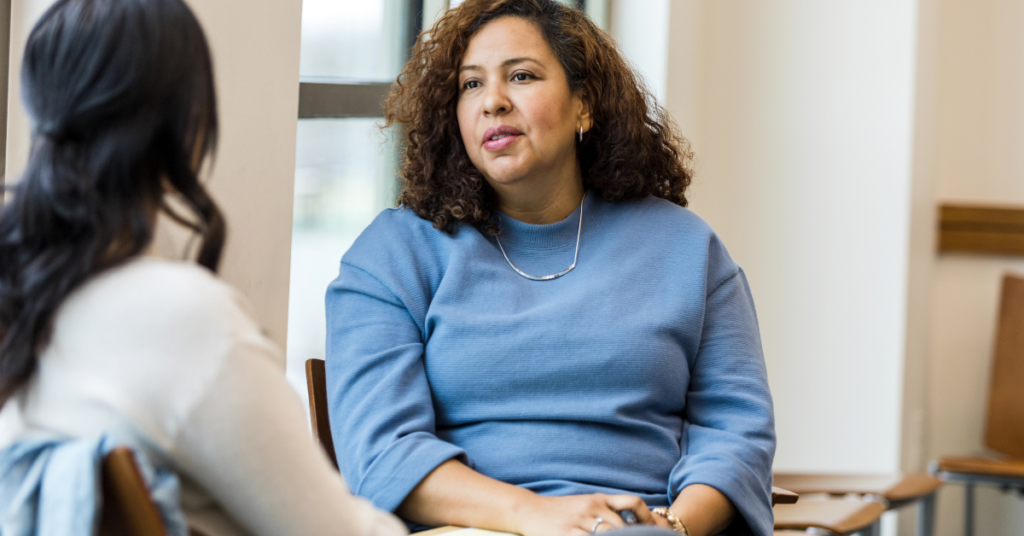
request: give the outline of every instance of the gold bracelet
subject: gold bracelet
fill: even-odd
[[[684,536],[689,536],[689,532],[685,523],[671,512],[668,508],[659,507],[651,510],[652,513],[660,516],[667,520],[675,531]]]

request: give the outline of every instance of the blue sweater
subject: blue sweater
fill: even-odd
[[[754,308],[745,277],[710,227],[690,211],[658,198],[608,204],[595,190],[586,195],[577,269],[557,280],[540,282],[519,277],[507,264],[494,238],[467,225],[451,236],[406,209],[388,209],[378,216],[342,258],[339,277],[327,289],[327,381],[331,426],[340,467],[352,490],[385,510],[394,511],[414,487],[439,464],[456,457],[484,475],[547,495],[622,493],[638,495],[651,506],[667,506],[686,485],[705,483],[724,493],[742,514],[726,533],[770,536],[774,522],[770,504],[771,468],[775,447],[774,418]],[[501,215],[501,242],[513,263],[526,273],[539,276],[560,272],[572,263],[579,220],[579,208],[563,222],[533,226]]]

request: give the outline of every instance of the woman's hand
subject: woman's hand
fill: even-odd
[[[640,524],[654,525],[671,528],[667,521],[653,514],[640,498],[629,495],[590,494],[558,497],[533,496],[516,511],[517,527],[516,532],[524,536],[578,536],[588,534],[594,529],[598,517],[603,521],[595,527],[597,533],[625,526],[617,511],[632,510]]]

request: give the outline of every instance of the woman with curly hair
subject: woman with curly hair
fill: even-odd
[[[399,208],[384,211],[348,251],[327,294],[327,375],[332,430],[342,471],[356,493],[418,525],[462,525],[536,536],[594,533],[624,526],[624,517],[698,536],[718,533],[771,535],[771,467],[775,444],[773,412],[752,298],[744,276],[711,228],[685,208],[691,155],[688,146],[618,52],[613,42],[581,13],[550,0],[469,0],[446,14],[419,42],[386,103],[387,122],[402,127],[406,140]]]

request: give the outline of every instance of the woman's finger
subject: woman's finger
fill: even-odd
[[[616,529],[625,525],[616,512],[609,509],[606,512],[598,516],[602,520],[601,524],[597,524],[596,529],[592,532],[598,533]]]
[[[616,511],[607,503],[607,496],[601,495],[595,495],[591,511],[594,518],[593,526],[589,527],[590,531],[596,533],[623,527],[625,525],[623,521]],[[596,523],[599,518],[601,523]]]
[[[640,524],[652,525],[656,524],[656,519],[642,499],[638,497],[630,495],[610,495],[605,498],[609,507],[616,511],[629,510],[633,512]]]

